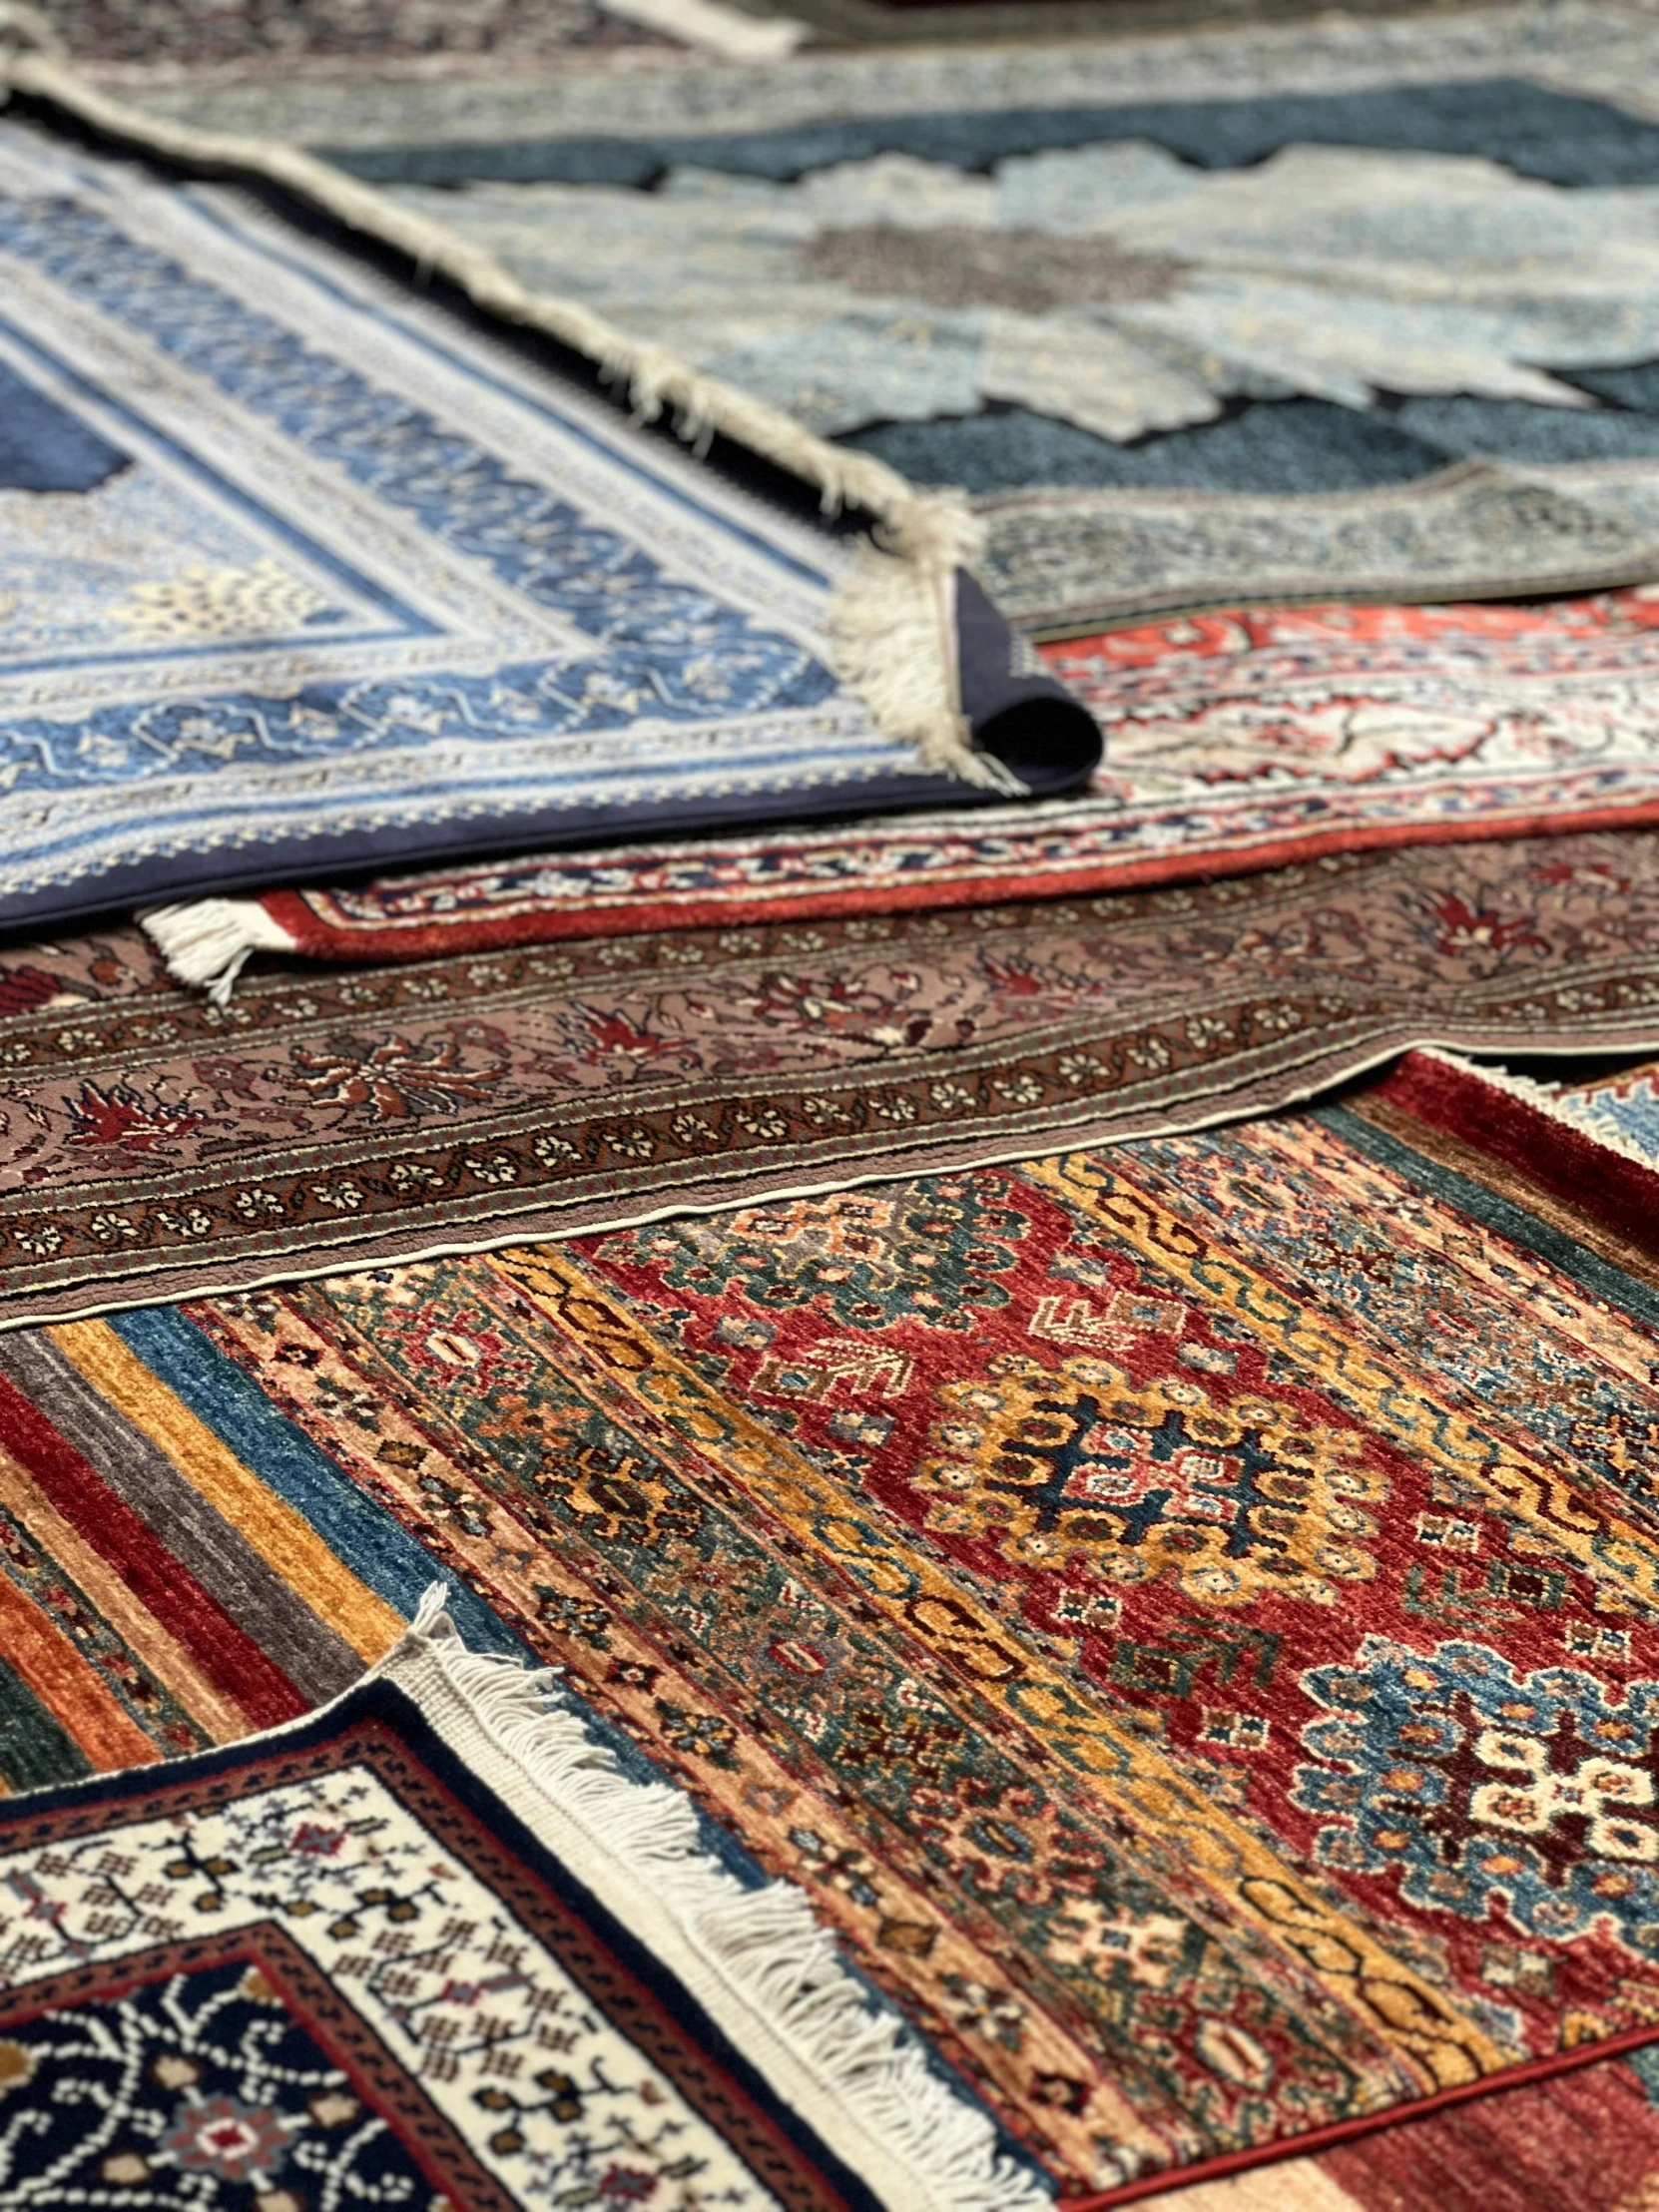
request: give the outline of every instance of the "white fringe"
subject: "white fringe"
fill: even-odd
[[[578,1714],[558,1702],[555,1677],[465,1649],[447,1612],[442,1583],[429,1587],[404,1638],[371,1672],[401,1686],[490,1786],[698,1998],[774,2089],[894,2212],[1053,2212],[1053,2197],[1039,2180],[998,2154],[992,2121],[931,2070],[921,2045],[847,1970],[802,1893],[784,1882],[748,1891],[703,1848],[694,1806],[680,1790],[625,1779],[608,1751],[592,1743]]]
[[[957,676],[956,571],[972,565],[984,548],[983,526],[956,494],[918,497],[856,554],[852,574],[831,603],[830,626],[838,674],[862,696],[879,728],[912,745],[922,766],[1010,796],[1024,796],[1028,789],[999,759],[974,749],[971,726],[962,711]]]
[[[49,103],[101,133],[180,165],[266,180],[458,286],[478,307],[509,322],[541,331],[596,363],[605,378],[627,390],[641,421],[671,415],[678,432],[696,447],[723,435],[818,488],[826,513],[853,506],[874,516],[884,561],[871,554],[835,596],[829,625],[839,650],[836,674],[860,696],[882,734],[916,746],[923,764],[1014,796],[1025,790],[1000,764],[974,752],[956,699],[954,567],[977,532],[961,495],[924,495],[875,457],[823,440],[769,402],[695,369],[666,347],[635,338],[579,302],[527,291],[495,256],[295,146],[179,124],[110,97],[81,78],[64,60],[47,24],[20,0],[0,0],[0,102],[9,88]],[[710,0],[665,0],[669,6],[708,6]]]
[[[169,973],[186,985],[205,986],[209,998],[218,1005],[228,1005],[237,976],[254,950],[296,952],[297,940],[255,899],[210,897],[143,910],[135,917],[164,956]]]
[[[1519,1099],[1609,1151],[1659,1175],[1659,1160],[1636,1144],[1609,1118],[1604,1118],[1590,1101],[1570,1096],[1562,1090],[1497,1067],[1479,1065],[1443,1048],[1417,1047],[1419,1055],[1437,1061]]]
[[[605,13],[652,28],[695,48],[700,48],[735,62],[764,63],[786,59],[809,35],[809,25],[789,17],[758,18],[717,0],[598,0]]]

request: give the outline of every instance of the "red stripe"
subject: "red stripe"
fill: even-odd
[[[1525,1179],[1642,1250],[1659,1254],[1659,1174],[1597,1143],[1592,1137],[1498,1086],[1424,1053],[1408,1053],[1374,1093],[1422,1123],[1454,1137],[1472,1150],[1508,1165]]]
[[[1414,2101],[1335,2123],[1290,2138],[1143,2175],[1135,2181],[1090,2196],[1058,2198],[1055,2212],[1115,2212],[1115,2207],[1291,2159],[1313,2155],[1384,2129],[1424,2119],[1452,2107],[1563,2074],[1592,2063],[1606,2061],[1659,2040],[1659,2031],[1650,2025],[1594,2040],[1501,2070]]]
[[[1100,894],[1248,874],[1328,855],[1419,845],[1511,840],[1558,832],[1590,832],[1659,823],[1659,801],[1645,799],[1621,806],[1539,812],[1460,823],[1366,825],[1278,836],[1254,845],[1201,847],[1170,855],[1019,873],[976,871],[946,876],[927,872],[888,884],[829,888],[814,886],[779,895],[655,897],[605,906],[573,900],[540,912],[445,923],[340,927],[322,920],[300,892],[266,893],[259,902],[308,956],[329,959],[410,960],[568,939],[593,940],[676,928],[754,926],[862,914],[956,908]]]
[[[217,1687],[234,1700],[257,1728],[271,1727],[302,1715],[309,1708],[296,1689],[127,1505],[10,1381],[0,1375],[0,1442],[24,1466],[55,1507],[105,1559],[163,1627],[190,1652]]]

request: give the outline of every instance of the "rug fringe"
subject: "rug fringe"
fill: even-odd
[[[299,949],[297,940],[256,899],[213,897],[143,910],[135,918],[162,953],[169,973],[182,984],[204,987],[210,1000],[221,1006],[229,1004],[235,982],[248,958],[258,949],[291,953]]]
[[[993,755],[975,749],[970,722],[962,712],[957,675],[956,573],[970,566],[983,550],[984,530],[965,502],[950,493],[918,498],[898,522],[886,525],[855,554],[851,574],[831,603],[830,626],[838,673],[861,695],[881,730],[912,745],[920,765],[1010,797],[1026,796],[1029,788]]]
[[[838,2154],[859,2166],[855,2148],[834,2136],[834,2113],[852,2121],[884,2170],[893,2212],[1052,2212],[1053,2198],[1039,2179],[998,2153],[994,2123],[931,2069],[924,2048],[842,1963],[832,1935],[818,1924],[805,1894],[783,1882],[748,1891],[705,1848],[690,1797],[669,1785],[631,1782],[570,1707],[549,1701],[560,1693],[556,1677],[466,1649],[447,1611],[447,1589],[438,1583],[428,1589],[404,1638],[373,1671],[395,1680],[412,1659],[433,1661],[474,1723],[547,1805],[581,1830],[616,1883],[671,1917],[681,1937],[731,1995],[719,2024],[743,2050],[746,2018],[811,2081],[824,2105],[801,2113]],[[744,2053],[767,2070],[755,2049]]]
[[[719,0],[598,0],[605,14],[649,27],[694,48],[699,48],[735,62],[761,63],[782,60],[793,54],[810,34],[810,25],[788,16],[757,18]]]
[[[863,700],[878,731],[917,748],[922,764],[1016,796],[1025,790],[1000,763],[975,752],[957,697],[953,609],[954,575],[961,548],[981,542],[963,494],[923,494],[876,457],[830,443],[770,403],[694,368],[667,347],[635,338],[578,301],[528,291],[494,255],[299,148],[285,143],[196,129],[111,98],[77,74],[37,12],[16,0],[0,0],[0,98],[8,89],[48,103],[108,137],[179,165],[266,181],[450,281],[480,308],[508,322],[540,331],[597,364],[603,378],[627,391],[640,421],[670,416],[680,435],[698,449],[721,434],[817,488],[827,514],[854,507],[874,517],[877,543],[832,598],[829,624],[838,677]]]

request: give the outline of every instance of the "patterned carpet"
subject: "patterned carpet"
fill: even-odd
[[[306,1723],[212,1756],[27,1800],[0,1813],[0,1961],[11,1989],[0,2001],[0,2104],[8,2201],[63,2212],[77,2205],[247,2205],[268,2212],[358,2202],[506,2212],[541,2198],[570,2205],[722,2205],[736,2212],[878,2212],[882,2204],[994,2203],[1008,2212],[1041,2212],[1035,2178],[997,2149],[991,2124],[942,2084],[827,1949],[798,1892],[741,1882],[703,1850],[686,1801],[623,1776],[543,1679],[468,1654],[430,1603],[372,1679]]]
[[[82,43],[199,118],[306,103],[305,135],[512,262],[870,453],[980,493],[994,582],[1109,735],[1108,770],[1083,802],[811,826],[928,796],[828,657],[845,550],[767,478],[715,473],[387,276],[220,185],[145,178],[11,118],[1,144],[0,622],[13,751],[0,845],[15,919],[182,898],[216,991],[183,989],[129,922],[0,957],[0,2190],[40,2208],[621,2212],[1654,2212],[1659,2203],[1659,1067],[1656,874],[1647,701],[1658,535],[1655,25],[1624,6],[1524,8],[1022,51],[1022,109],[989,45],[724,68],[620,35],[584,6],[194,8],[162,18],[70,0]],[[970,725],[976,601],[948,572],[928,608]],[[995,684],[1034,683],[1029,651],[994,629]],[[556,811],[591,850],[532,854]]]
[[[1420,1042],[1489,1050],[1634,1052],[1659,1046],[1659,837],[1627,832],[1492,845],[1412,845],[1187,888],[1120,896],[581,940],[365,968],[285,966],[247,977],[224,1007],[171,983],[136,930],[24,958],[3,977],[18,1010],[0,1018],[0,1320],[84,1316],[121,1297],[176,1297],[630,1222],[1190,1127],[1281,1107]]]
[[[831,669],[831,619],[851,554],[836,534],[741,490],[590,393],[557,379],[229,190],[208,198],[7,125],[0,147],[0,246],[12,331],[0,356],[0,403],[23,402],[0,446],[0,771],[11,799],[0,825],[0,922],[60,923],[154,899],[419,854],[449,859],[476,850],[971,798],[973,786],[922,762]],[[1099,757],[1091,726],[1042,674],[1015,668],[1011,635],[967,580],[901,663],[911,693],[943,699],[964,747],[978,722],[1024,762],[1010,789],[1068,789]],[[1057,782],[1023,746],[1018,706],[1040,694],[1087,738]]]
[[[594,1711],[678,1779],[762,1868],[800,1883],[855,1958],[1073,2198],[1195,2169],[1651,2033],[1653,1537],[1648,1503],[1655,1262],[1620,1264],[1501,1174],[1446,1167],[1429,1125],[1413,1149],[1385,1085],[1333,1108],[1234,1129],[638,1229],[484,1260],[451,1260],[0,1337],[7,1634],[5,1772],[14,1787],[222,1740],[301,1711],[389,1645],[437,1563],[469,1643],[545,1656]]]

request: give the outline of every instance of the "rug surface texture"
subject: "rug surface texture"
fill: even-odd
[[[623,1777],[571,1709],[518,1667],[472,1657],[430,1607],[372,1678],[308,1722],[196,1760],[9,1802],[0,1818],[0,2085],[6,2201],[29,2207],[207,2205],[289,2212],[348,2203],[513,2212],[541,2205],[661,2205],[665,2212],[874,2212],[1045,2203],[1034,2178],[996,2156],[991,2123],[929,2073],[922,2052],[839,1966],[798,1893],[744,1886],[700,1848],[696,1816],[680,1794]],[[906,2094],[916,2109],[910,2141],[895,2109]]]
[[[1649,2212],[1659,2193],[1659,2072],[1651,2047],[1537,2084],[1495,2093],[1427,2119],[1402,2122],[1342,2148],[1151,2197],[1142,2212]]]
[[[1544,605],[1238,607],[1103,630],[1046,648],[1046,658],[1105,733],[1107,759],[1082,797],[1054,802],[548,855],[187,906],[154,925],[184,980],[225,984],[259,946],[336,959],[389,959],[600,934],[984,904],[1007,898],[1088,894],[1232,873],[1339,851],[1647,822],[1659,815],[1659,764],[1647,698],[1659,639],[1659,591],[1638,587]]]
[[[461,851],[961,796],[956,779],[925,773],[830,672],[826,623],[851,557],[846,543],[736,490],[676,447],[232,194],[171,185],[76,155],[13,125],[0,138],[0,775],[5,781],[0,919],[14,924],[388,857]],[[1002,648],[1001,685],[1017,688],[1008,636],[975,598],[961,680]]]
[[[1422,1042],[1487,1051],[1633,1052],[1659,1044],[1659,836],[1628,833],[1331,856],[1304,867],[1126,896],[531,945],[364,969],[286,967],[248,974],[224,1008],[170,982],[136,931],[19,959],[6,980],[18,1011],[0,1017],[0,1321],[8,1325],[395,1257],[406,1259],[1066,1148],[1274,1110]]]
[[[1471,455],[1529,463],[1651,459],[1659,450],[1654,394],[1656,275],[1648,208],[1659,174],[1659,128],[1649,116],[1523,77],[1529,42],[1513,35],[1484,79],[1422,82],[1436,46],[1395,25],[1400,82],[1303,91],[1281,55],[1281,89],[1206,100],[1147,87],[1143,96],[1004,93],[993,108],[933,100],[759,128],[692,115],[619,130],[573,120],[566,129],[331,148],[333,158],[500,255],[527,282],[589,298],[625,329],[673,327],[690,358],[922,481],[1002,494],[1039,486],[1326,493],[1418,478]],[[1651,44],[1651,23],[1627,19],[1627,41],[1638,72]],[[1064,502],[1047,519],[1065,537]]]
[[[0,1764],[14,1787],[229,1737],[330,1694],[391,1642],[437,1565],[470,1645],[537,1653],[765,1873],[798,1883],[855,1960],[1072,2200],[1117,2202],[1298,2150],[1330,2158],[1360,2127],[1617,2056],[1659,2027],[1655,1814],[1659,1537],[1651,1504],[1659,1272],[1503,1182],[1448,1163],[1431,1125],[1396,1109],[1425,1064],[1414,1055],[1380,1089],[1314,1113],[473,1258],[388,1269],[0,1337],[0,1587],[9,1615]]]
[[[239,64],[276,68],[316,61],[373,65],[399,61],[499,57],[499,67],[545,64],[575,51],[667,44],[642,28],[610,14],[595,0],[221,0],[204,5],[174,0],[46,0],[42,13],[79,62],[196,70]]]

